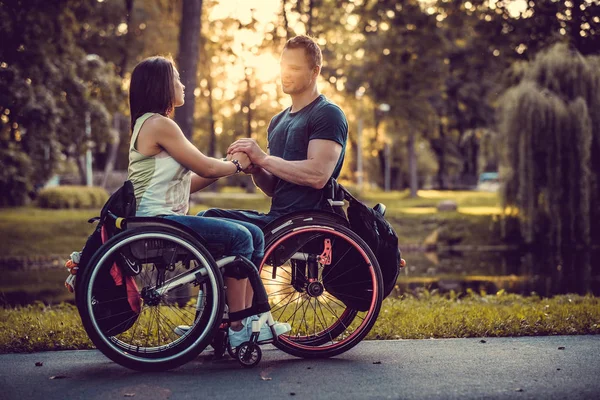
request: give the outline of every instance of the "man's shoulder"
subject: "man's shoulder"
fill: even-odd
[[[319,102],[316,106],[314,111],[319,114],[327,117],[339,119],[346,120],[345,114],[341,108],[336,104],[332,101],[328,99],[324,96],[321,96],[321,100]]]

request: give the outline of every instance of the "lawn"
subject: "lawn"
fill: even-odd
[[[416,296],[409,295],[398,298],[389,298],[384,301],[378,320],[367,339],[401,339],[488,337],[551,335],[600,334],[600,299],[592,296],[562,295],[550,299],[533,296],[526,297],[500,292],[495,295],[482,295],[471,292],[461,295],[450,293],[443,296],[425,291]],[[38,303],[29,306],[12,308],[0,308],[0,353],[77,349],[88,349],[93,347],[83,329],[75,306],[68,304],[49,306]]]
[[[386,203],[388,211],[386,215],[398,232],[401,244],[420,244],[437,230],[437,238],[441,242],[468,244],[499,244],[498,227],[494,215],[499,212],[497,193],[454,191],[420,191],[418,198],[410,198],[407,191],[395,192],[373,192],[365,193],[359,197],[372,206],[379,202]],[[87,237],[93,229],[92,225],[87,223],[88,219],[97,215],[100,210],[51,210],[32,207],[0,209],[0,253],[2,257],[20,256],[25,257],[51,255],[67,255],[76,250],[81,249]],[[201,210],[211,207],[238,209],[254,209],[265,212],[269,207],[270,199],[260,194],[250,196],[225,193],[200,197],[201,204],[192,205],[190,213],[194,214]],[[455,200],[458,205],[458,212],[437,212],[435,207],[440,200]]]

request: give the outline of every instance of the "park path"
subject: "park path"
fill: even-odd
[[[379,341],[365,341],[344,355],[324,360],[307,360],[294,358],[270,346],[265,346],[261,363],[255,369],[243,369],[233,359],[214,360],[208,355],[202,355],[194,361],[174,370],[161,373],[143,373],[128,370],[110,361],[97,351],[70,351],[0,355],[0,398],[7,399],[120,399],[124,398],[153,399],[345,399],[600,399],[600,336],[555,336],[549,337]]]

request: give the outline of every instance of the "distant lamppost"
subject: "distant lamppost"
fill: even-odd
[[[356,90],[355,95],[359,105],[358,109],[357,134],[357,144],[356,167],[356,180],[358,191],[362,191],[363,185],[363,156],[362,152],[363,148],[362,143],[363,118],[362,113],[361,100],[365,93],[365,88],[361,86],[360,88]]]
[[[384,191],[386,192],[390,191],[391,187],[391,162],[392,144],[386,137],[384,147],[384,158],[385,162],[384,171]],[[389,104],[383,103],[378,106],[378,110],[383,116],[390,111],[391,107]]]
[[[92,153],[91,146],[92,148],[91,133],[91,119],[90,112],[86,110],[85,115],[85,127],[86,145],[87,149],[85,155],[85,162],[86,182],[86,186],[90,187],[93,186],[93,181],[92,158]]]

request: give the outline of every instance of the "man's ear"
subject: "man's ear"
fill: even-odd
[[[319,76],[322,67],[317,65],[313,69],[313,75],[315,79]]]

